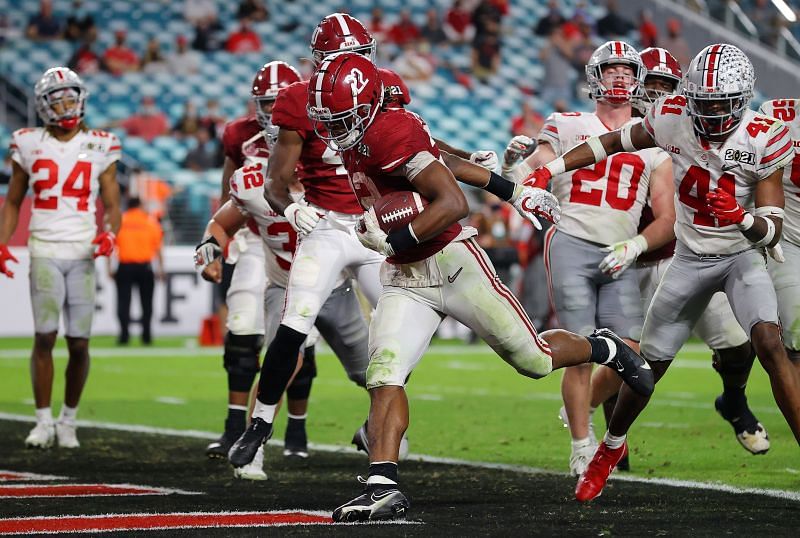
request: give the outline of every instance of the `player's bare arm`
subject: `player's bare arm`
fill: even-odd
[[[116,179],[116,162],[114,162],[101,174],[98,179],[100,187],[100,195],[104,206],[106,223],[114,234],[117,234],[121,225],[120,196],[119,185]]]
[[[469,160],[471,154],[468,152],[454,147],[439,139],[435,138],[434,139],[435,144],[440,151],[462,158],[462,159]]]
[[[7,244],[15,230],[18,222],[19,210],[28,188],[29,176],[16,161],[12,161],[12,173],[6,198],[4,203],[0,211],[0,272],[13,279],[14,273],[8,266],[8,262],[17,262],[18,260],[12,255],[8,249]]]
[[[223,166],[221,187],[220,200],[220,205],[224,204],[228,201],[230,189],[229,180],[237,168],[235,162],[230,157],[226,156],[224,160]]]
[[[231,238],[246,223],[246,217],[233,205],[233,201],[229,200],[219,208],[207,225],[203,235],[204,239],[198,246],[195,253],[195,262],[197,266],[203,266],[202,277],[207,281],[219,283],[222,277],[221,257]]]
[[[303,138],[295,131],[281,128],[277,140],[269,158],[268,175],[269,180],[264,191],[264,196],[275,212],[283,213],[292,202],[290,195],[290,185],[296,181],[295,170],[303,148]]]
[[[449,169],[440,162],[434,161],[426,167],[414,178],[413,183],[423,197],[429,199],[429,204],[423,212],[412,222],[410,226],[418,242],[422,242],[437,236],[445,230],[452,224],[468,215],[469,209],[466,199]]]
[[[654,170],[650,177],[650,205],[653,211],[654,219],[641,233],[647,243],[646,251],[658,249],[671,241],[675,238],[674,229],[675,219],[673,169],[671,159],[667,159]]]

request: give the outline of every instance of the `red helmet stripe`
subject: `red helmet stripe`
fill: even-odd
[[[714,45],[709,51],[706,56],[706,87],[716,87],[716,70],[719,57],[722,51],[722,45]]]
[[[56,70],[56,73],[59,79],[59,80],[63,81],[65,77],[60,69]]]
[[[351,35],[351,32],[344,16],[340,13],[335,13],[334,17],[338,22],[341,28],[343,35],[347,36]]]
[[[614,49],[614,54],[621,56],[623,55],[623,49],[622,42],[618,41],[614,41],[613,43]]]

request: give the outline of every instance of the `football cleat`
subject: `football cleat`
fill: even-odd
[[[205,452],[206,456],[211,459],[227,459],[229,450],[238,437],[239,436],[226,431],[216,440],[207,445]]]
[[[267,476],[263,469],[264,453],[263,445],[258,449],[254,458],[250,463],[241,467],[234,467],[234,477],[237,478],[249,480],[267,480]]]
[[[598,447],[597,441],[592,437],[586,445],[578,447],[572,446],[571,454],[569,462],[570,476],[579,477],[584,474],[589,463]]]
[[[738,442],[749,452],[755,455],[766,454],[770,447],[770,443],[767,431],[754,415],[747,404],[746,397],[739,406],[728,405],[724,399],[724,395],[719,395],[715,401],[715,408],[722,417],[732,425]]]
[[[355,445],[357,450],[365,452],[369,457],[369,445],[367,433],[367,421],[354,433],[351,443]],[[400,460],[405,460],[409,454],[409,442],[406,434],[404,433],[400,443],[398,458]]]
[[[303,423],[296,425],[290,421],[285,434],[283,455],[287,457],[308,458],[307,435]]]
[[[407,497],[398,489],[396,484],[367,484],[364,489],[362,494],[335,509],[332,515],[333,522],[354,522],[374,520],[391,520],[405,518],[410,503]]]
[[[655,383],[653,373],[648,363],[632,349],[618,336],[606,327],[594,331],[591,336],[607,338],[615,343],[616,349],[613,355],[602,364],[615,370],[627,385],[639,395],[649,397],[654,390]]]
[[[627,451],[627,442],[617,449],[612,449],[607,446],[605,442],[602,442],[595,453],[586,470],[579,479],[575,491],[575,498],[581,502],[586,502],[592,500],[601,494],[610,474],[617,465]]]
[[[234,444],[231,447],[228,453],[228,461],[235,467],[243,467],[253,461],[259,449],[272,435],[272,425],[257,417],[252,419],[250,425]]]
[[[55,438],[55,427],[52,422],[42,423],[37,422],[34,428],[30,432],[25,441],[26,448],[49,448],[53,445]]]
[[[66,448],[79,448],[80,444],[76,435],[76,426],[74,421],[67,422],[65,421],[58,421],[55,426],[56,439],[59,447]]]

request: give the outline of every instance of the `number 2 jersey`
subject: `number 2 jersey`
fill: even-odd
[[[618,153],[592,166],[555,176],[551,181],[551,191],[558,198],[562,212],[561,220],[557,226],[558,230],[584,240],[605,245],[635,237],[642,210],[648,197],[650,177],[653,171],[669,157],[657,147],[633,153]],[[594,113],[574,113],[553,113],[547,119],[538,136],[538,141],[550,144],[556,154],[561,155],[593,136],[601,135],[610,131]]]
[[[794,153],[792,164],[784,169],[783,182],[785,197],[785,216],[782,229],[782,237],[800,247],[800,104],[800,100],[794,99],[779,99],[764,102],[758,112],[777,118],[783,121],[788,125],[793,139]]]
[[[753,247],[736,225],[713,217],[705,200],[707,193],[718,187],[734,195],[741,206],[750,211],[754,208],[755,184],[790,163],[794,155],[792,139],[787,126],[781,121],[758,114],[748,109],[744,111],[740,124],[721,144],[708,142],[695,135],[692,118],[687,114],[686,97],[679,96],[664,96],[655,103],[642,123],[657,145],[672,155],[675,188],[676,238],[696,254],[733,254]]]
[[[43,127],[21,129],[14,132],[10,145],[10,157],[29,175],[29,182],[34,194],[30,226],[29,250],[32,257],[44,257],[66,259],[91,258],[94,249],[91,243],[96,234],[97,228],[95,218],[96,200],[99,189],[99,176],[121,157],[121,145],[117,136],[108,132],[97,130],[79,131],[71,140],[64,142],[58,140]]]

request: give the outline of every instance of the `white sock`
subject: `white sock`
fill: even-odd
[[[621,447],[624,443],[626,439],[626,433],[621,436],[615,436],[611,434],[607,431],[604,437],[604,443],[611,449],[617,449]]]
[[[72,408],[67,406],[66,404],[63,404],[61,410],[60,415],[58,420],[61,422],[74,422],[76,419],[77,411],[77,407]]]
[[[307,417],[307,413],[300,415],[294,415],[290,413],[286,412],[289,419],[300,420],[305,420]]]
[[[268,405],[263,403],[256,399],[256,400],[252,416],[252,418],[260,418],[266,422],[272,424],[274,420],[275,412],[276,414],[277,405]]]
[[[588,435],[587,437],[580,439],[573,439],[572,442],[572,448],[574,449],[578,449],[583,448],[592,444],[591,438]]]
[[[35,412],[37,423],[52,423],[53,421],[52,412],[50,407],[43,408],[36,408]]]
[[[246,413],[248,411],[248,407],[247,406],[231,404],[228,404],[228,409],[243,411]]]

